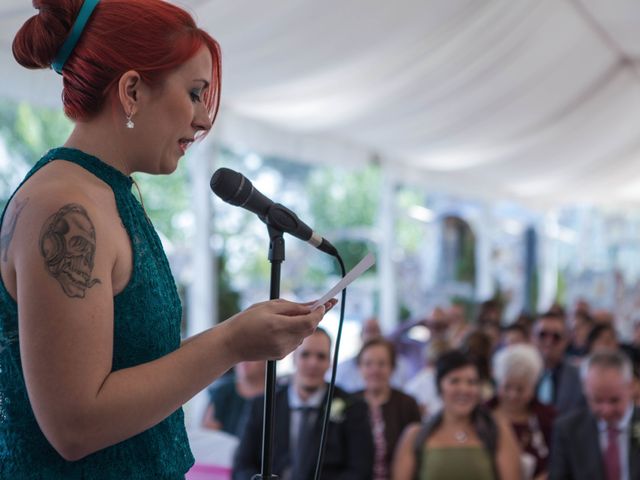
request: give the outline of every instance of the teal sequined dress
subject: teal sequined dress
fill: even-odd
[[[65,461],[47,441],[37,423],[28,399],[21,364],[19,347],[17,306],[0,280],[0,479],[14,480],[33,479],[144,480],[181,479],[194,462],[188,443],[182,409],[178,410],[154,427],[136,436],[74,462]],[[133,254],[133,272],[127,287],[114,298],[113,371],[152,361],[176,350],[180,343],[181,304],[169,266],[158,236],[139,203],[131,193],[132,180],[98,159],[77,150],[59,148],[50,151],[34,166],[25,179],[53,160],[60,159],[71,161],[91,172],[112,188],[120,217],[130,237]]]

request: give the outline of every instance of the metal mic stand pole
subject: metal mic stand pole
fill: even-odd
[[[275,410],[276,362],[268,360],[266,370],[264,410],[262,448],[262,457],[261,474],[257,474],[252,477],[252,480],[276,480],[278,477],[272,474],[272,458],[273,430]],[[271,264],[270,299],[276,299],[280,298],[280,282],[281,264],[285,258],[285,248],[283,232],[267,224],[270,239],[269,254],[269,260]]]

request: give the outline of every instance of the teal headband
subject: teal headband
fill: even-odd
[[[58,52],[51,66],[58,74],[62,74],[62,70],[64,65],[73,51],[87,23],[99,1],[100,0],[85,0],[73,25],[70,33]]]

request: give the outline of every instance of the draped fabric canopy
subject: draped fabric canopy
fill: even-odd
[[[223,107],[214,135],[232,146],[264,154],[283,155],[307,161],[357,165],[367,161],[380,162],[401,179],[424,184],[431,188],[487,198],[507,198],[542,207],[572,202],[592,201],[619,204],[635,204],[640,197],[640,2],[633,0],[336,0],[180,0],[221,44],[223,52]],[[25,0],[4,0],[0,5],[0,60],[3,66],[2,95],[49,104],[59,104],[61,81],[52,71],[31,72],[18,66],[11,56],[11,39],[23,21],[35,12]]]

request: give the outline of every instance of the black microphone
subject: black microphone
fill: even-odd
[[[256,189],[248,179],[240,173],[227,168],[220,168],[213,175],[210,182],[210,186],[213,192],[224,201],[233,205],[242,207],[256,214],[265,223],[281,231],[292,235],[309,243],[320,250],[333,256],[339,256],[336,248],[324,238],[316,233],[307,225],[298,218],[296,214],[279,203],[275,203]]]

